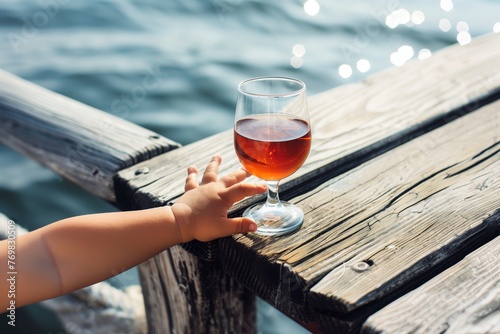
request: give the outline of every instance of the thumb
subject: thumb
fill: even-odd
[[[209,241],[218,238],[226,237],[235,234],[241,233],[254,232],[257,230],[257,226],[255,222],[249,218],[243,217],[237,218],[227,218],[223,224],[219,225],[215,231],[211,229],[198,232],[195,238],[196,239],[203,242]]]
[[[257,230],[257,226],[255,222],[251,219],[246,217],[239,217],[235,218],[232,218],[228,219],[229,223],[229,224],[225,225],[228,227],[228,235],[233,234],[241,233],[254,232]]]

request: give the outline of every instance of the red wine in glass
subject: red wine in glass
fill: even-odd
[[[278,189],[279,181],[295,173],[304,163],[309,153],[311,145],[311,130],[308,113],[305,84],[301,81],[293,78],[274,77],[262,77],[242,81],[238,87],[238,97],[236,107],[234,129],[234,145],[237,156],[245,169],[252,174],[266,181],[268,185],[267,199],[265,203],[258,203],[246,209],[243,215],[252,219],[256,222],[258,227],[256,233],[276,236],[290,233],[299,229],[302,225],[304,216],[300,207],[291,203],[280,201]]]
[[[234,144],[236,152],[244,168],[252,174],[264,180],[271,181],[278,181],[291,175],[299,169],[307,158],[310,149],[311,141],[311,132],[308,122],[292,115],[280,114],[274,115],[258,115],[241,119],[236,122],[234,133]]]

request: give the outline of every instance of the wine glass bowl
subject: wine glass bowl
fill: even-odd
[[[265,203],[259,203],[247,209],[242,215],[252,218],[258,225],[257,233],[265,235],[280,235],[292,232],[299,228],[303,221],[303,213],[299,207],[289,203],[280,201],[278,191],[279,181],[295,173],[303,164],[309,154],[311,143],[311,129],[309,121],[305,84],[299,80],[290,78],[278,77],[263,77],[246,80],[239,84],[234,129],[234,144],[236,153],[243,167],[253,175],[266,181],[268,185],[267,199]]]

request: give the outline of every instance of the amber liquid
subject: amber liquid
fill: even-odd
[[[299,169],[306,159],[309,153],[311,144],[311,133],[309,125],[306,121],[296,118],[290,115],[280,114],[275,114],[271,115],[259,115],[241,119],[235,124],[234,135],[234,144],[237,155],[244,168],[249,172],[258,177],[264,180],[271,181],[277,181],[289,176]]]

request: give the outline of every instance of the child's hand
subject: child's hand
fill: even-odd
[[[266,184],[241,183],[250,175],[242,169],[234,171],[218,180],[218,172],[221,161],[221,156],[214,156],[208,165],[203,175],[201,186],[197,182],[198,172],[196,167],[192,166],[188,168],[188,175],[185,186],[186,193],[178,199],[172,207],[172,211],[181,232],[182,241],[186,242],[196,239],[200,241],[207,241],[237,233],[253,232],[257,228],[255,223],[250,218],[227,218],[227,212],[234,203],[246,197],[265,192]]]

